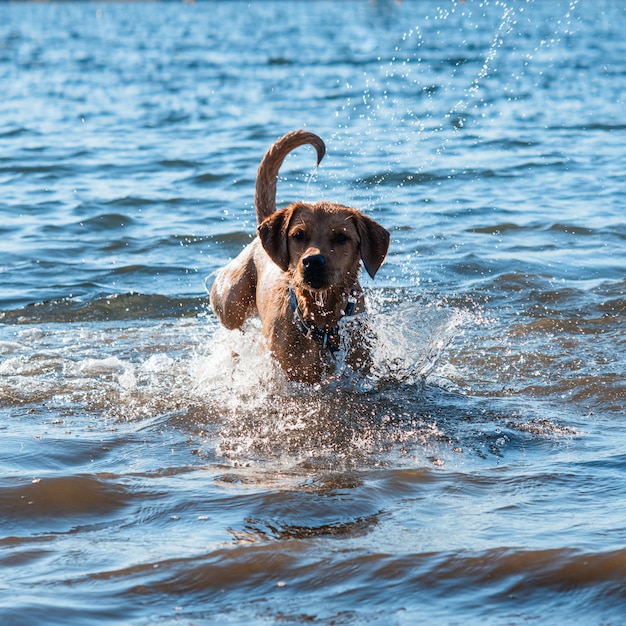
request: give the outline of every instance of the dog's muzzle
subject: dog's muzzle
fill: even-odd
[[[328,286],[326,271],[327,260],[322,254],[313,254],[307,256],[302,259],[303,277],[305,282],[314,289],[320,289]]]

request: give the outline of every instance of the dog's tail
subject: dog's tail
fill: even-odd
[[[288,153],[301,145],[310,144],[316,149],[318,166],[325,154],[325,145],[322,139],[313,133],[302,130],[296,130],[285,135],[276,141],[266,153],[259,167],[256,180],[255,203],[258,225],[276,211],[276,186],[279,169]]]

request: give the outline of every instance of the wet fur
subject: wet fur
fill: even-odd
[[[218,273],[211,291],[211,304],[222,324],[229,329],[241,328],[246,319],[256,314],[261,320],[263,334],[270,350],[290,379],[305,382],[318,382],[322,377],[327,359],[324,349],[310,337],[306,337],[296,325],[289,299],[289,284],[295,294],[301,317],[321,328],[334,328],[344,316],[351,290],[357,293],[356,313],[364,310],[364,301],[358,278],[361,261],[370,276],[374,276],[384,260],[389,246],[389,233],[380,225],[355,209],[332,203],[294,203],[276,212],[275,202],[278,171],[286,155],[300,145],[311,144],[316,148],[319,163],[325,152],[324,144],[318,136],[305,131],[296,131],[283,136],[269,149],[261,163],[257,176],[255,200],[258,224],[258,236],[240,254]],[[368,355],[363,351],[362,343],[353,338],[346,361],[356,369],[366,366]]]

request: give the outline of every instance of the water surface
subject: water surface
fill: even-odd
[[[418,624],[621,624],[626,606],[626,439],[624,420],[626,222],[624,218],[626,6],[622,1],[521,2],[267,2],[0,4],[0,253],[0,621],[4,624]],[[288,383],[263,349],[254,324],[243,334],[220,329],[205,292],[214,274],[254,235],[253,182],[262,153],[279,135],[304,126],[325,138],[328,155],[315,172],[313,150],[302,148],[284,162],[277,201],[327,199],[359,208],[392,231],[390,255],[374,281],[365,278],[376,365],[368,380],[356,380],[344,373],[314,388]]]

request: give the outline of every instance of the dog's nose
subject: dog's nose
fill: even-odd
[[[320,270],[324,268],[326,264],[326,258],[321,254],[314,254],[306,256],[301,260],[305,269],[313,271]]]

